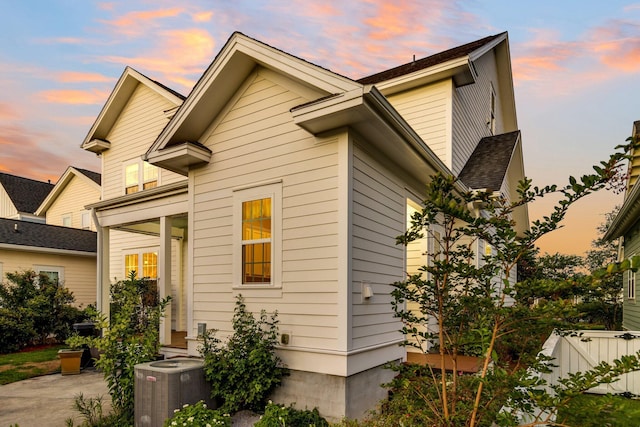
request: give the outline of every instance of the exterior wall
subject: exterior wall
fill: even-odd
[[[402,339],[400,321],[394,318],[391,303],[391,283],[405,279],[405,246],[395,244],[395,238],[406,231],[406,191],[402,181],[356,144],[354,148],[353,161],[353,197],[351,213],[352,223],[353,292],[352,301],[352,349],[359,349],[389,343],[394,345]],[[361,293],[361,283],[372,285],[374,296],[369,299],[363,299]]]
[[[82,224],[81,220],[82,212],[87,212],[83,206],[100,201],[100,189],[81,178],[74,176],[63,190],[47,210],[46,214],[47,224],[63,226],[62,216],[70,213],[72,216],[72,228],[82,229]],[[92,231],[96,230],[91,218],[90,227]]]
[[[450,168],[452,163],[451,150],[452,128],[451,111],[453,84],[451,80],[443,80],[443,81],[389,96],[388,100],[418,134],[429,147],[440,159],[446,165]]]
[[[511,131],[516,129],[505,129],[502,118],[501,96],[499,87],[495,56],[491,51],[475,61],[474,65],[478,73],[476,83],[455,89],[453,93],[453,144],[452,148],[453,156],[451,169],[455,176],[459,174],[481,138],[492,134],[488,123],[490,118],[491,86],[492,82],[496,95],[496,114],[495,135]]]
[[[15,218],[18,214],[18,212],[10,198],[1,184],[0,186],[0,217],[5,218]]]
[[[632,299],[628,298],[628,274],[634,274],[628,271],[623,278],[623,329],[635,331],[640,330],[640,303],[638,300],[640,294],[638,285],[640,273],[636,273],[636,298]],[[628,258],[634,255],[640,254],[640,223],[636,223],[624,237],[624,256]]]
[[[214,153],[209,167],[194,170],[190,175],[190,193],[193,200],[189,226],[192,255],[193,318],[190,327],[202,322],[220,331],[221,337],[231,332],[231,323],[236,295],[242,294],[250,311],[255,313],[263,309],[269,312],[278,311],[280,332],[289,334],[291,339],[281,356],[291,369],[324,370],[331,374],[340,370],[334,362],[346,348],[339,312],[339,189],[339,137],[317,140],[292,122],[289,109],[308,100],[295,93],[295,88],[263,68],[248,78],[228,107],[200,140]],[[281,221],[282,255],[280,280],[270,289],[234,284],[233,231],[233,202],[235,189],[273,181],[282,182]],[[195,343],[191,343],[190,352],[195,353]]]
[[[24,251],[0,249],[0,263],[2,267],[3,281],[5,273],[28,270],[33,270],[37,265],[45,266],[64,267],[64,286],[72,291],[75,297],[75,304],[85,306],[96,303],[96,256],[61,255]]]
[[[124,195],[124,163],[140,158],[145,153],[168,122],[163,112],[176,106],[154,91],[142,84],[139,84],[108,135],[107,140],[111,142],[111,148],[103,153],[102,172],[103,201]],[[172,183],[184,179],[181,175],[164,170],[160,170],[159,185]]]

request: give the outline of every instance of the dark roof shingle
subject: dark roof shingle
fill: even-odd
[[[503,182],[515,147],[520,135],[520,130],[503,134],[492,136],[482,138],[460,173],[459,178],[464,184],[473,189],[486,189],[490,191],[499,191]]]
[[[54,186],[53,184],[8,174],[4,173],[0,173],[0,183],[4,188],[18,212],[33,214],[48,195]]]
[[[101,174],[97,172],[92,171],[76,167],[73,168],[77,170],[95,182],[99,185],[101,185]]]
[[[468,55],[477,49],[499,37],[505,33],[501,33],[483,38],[482,39],[449,49],[421,59],[419,59],[357,80],[358,83],[365,84],[374,84],[401,76],[430,67],[454,59]]]
[[[92,253],[96,253],[97,247],[97,234],[92,231],[51,225],[3,218],[0,218],[0,244],[5,244],[64,250],[68,250]]]

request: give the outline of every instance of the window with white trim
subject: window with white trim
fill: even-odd
[[[124,164],[124,184],[125,194],[131,194],[140,191],[156,187],[158,186],[159,173],[158,168],[140,159],[135,159]]]
[[[234,285],[247,286],[273,286],[278,285],[279,281],[281,253],[281,208],[282,188],[281,183],[276,183],[234,191]]]
[[[158,251],[152,251],[146,250],[131,251],[124,254],[124,270],[125,278],[129,278],[132,271],[136,272],[136,278],[146,278],[157,279],[158,260]]]
[[[60,284],[64,283],[64,267],[60,266],[42,265],[35,265],[33,270],[37,273],[47,275],[52,282]]]
[[[84,212],[81,212],[81,228],[85,230],[89,230],[91,227],[91,221],[90,212],[86,211],[82,211]]]
[[[628,270],[627,273],[627,298],[630,299],[635,299],[635,290],[636,276],[636,272],[631,271],[633,270]]]
[[[62,226],[67,227],[72,227],[72,213],[67,213],[62,215]]]

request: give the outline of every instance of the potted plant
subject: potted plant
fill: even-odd
[[[81,360],[84,350],[75,348],[68,349],[61,349],[57,352],[61,362],[61,375],[72,375],[80,373]]]

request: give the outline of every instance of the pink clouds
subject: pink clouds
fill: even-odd
[[[116,32],[130,36],[136,36],[145,33],[149,27],[153,26],[157,20],[165,18],[172,18],[184,12],[184,9],[180,8],[173,8],[169,9],[164,9],[141,11],[132,11],[125,14],[116,19],[101,21],[116,30]]]
[[[87,91],[88,90],[62,89],[54,89],[40,92],[38,96],[42,101],[51,103],[72,104],[88,105],[93,104],[103,104],[108,97],[110,91],[102,91],[95,89]]]
[[[70,71],[65,72],[57,73],[57,80],[61,82],[67,83],[86,82],[101,82],[112,82],[113,78],[104,75],[99,73],[84,72]]]
[[[201,11],[193,14],[192,17],[193,21],[198,23],[203,22],[210,22],[214,14],[213,11]]]

